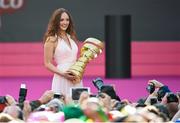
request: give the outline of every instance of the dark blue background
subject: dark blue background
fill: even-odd
[[[62,7],[68,9],[72,15],[74,20],[79,40],[83,40],[89,37],[95,37],[100,39],[104,39],[104,15],[124,15],[128,14],[132,15],[132,40],[139,41],[180,41],[180,0],[25,0],[25,4],[22,9],[10,14],[5,14],[1,15],[1,22],[2,24],[0,30],[0,42],[22,42],[26,41],[37,42],[42,41],[43,36],[47,26],[47,24],[52,13],[56,9]]]

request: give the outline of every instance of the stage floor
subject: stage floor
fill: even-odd
[[[133,77],[129,79],[108,79],[101,77],[103,80],[105,84],[110,84],[114,85],[117,93],[120,97],[122,99],[127,99],[134,102],[138,100],[138,99],[142,97],[146,97],[148,94],[146,90],[146,88],[148,80],[155,79],[161,82],[166,85],[168,85],[171,91],[175,92],[180,91],[180,77],[178,76],[160,76],[154,77],[148,76],[145,76],[141,77]],[[51,81],[52,77],[1,77],[0,80],[0,96],[3,96],[7,94],[11,95],[17,99],[18,99],[19,90],[21,83],[27,84],[26,85],[28,89],[27,98],[25,99],[29,100],[33,100],[37,99],[47,90],[51,89]],[[96,79],[96,77],[85,77],[84,76],[83,81],[84,86],[89,87],[90,87],[92,93],[96,94],[97,93],[97,89],[94,86],[92,82],[93,79]]]

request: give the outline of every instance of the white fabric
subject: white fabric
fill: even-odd
[[[57,64],[57,68],[61,71],[63,72],[68,70],[71,66],[72,65],[76,62],[77,58],[78,48],[75,42],[71,39],[69,35],[68,36],[70,42],[71,48],[67,43],[67,42],[60,38],[58,38],[58,42],[54,55],[54,59]],[[75,85],[71,83],[72,82],[68,80],[63,77],[56,74],[55,73],[52,82],[52,90],[56,93],[61,93],[67,95],[65,96],[70,96],[70,87],[82,87],[82,81],[79,83]]]

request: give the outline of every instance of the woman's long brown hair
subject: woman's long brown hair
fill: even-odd
[[[48,24],[47,31],[45,33],[43,40],[44,44],[46,41],[47,37],[51,36],[55,36],[59,34],[60,28],[59,30],[60,25],[60,21],[62,13],[64,13],[64,12],[68,14],[69,18],[69,25],[66,31],[66,33],[68,33],[71,37],[73,40],[77,41],[77,36],[74,28],[74,24],[72,18],[72,17],[69,12],[65,9],[64,8],[60,8],[56,10],[55,10],[52,15],[50,19]]]

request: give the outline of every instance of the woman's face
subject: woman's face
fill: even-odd
[[[69,21],[70,23],[69,18],[69,17],[67,13],[63,12],[61,16],[60,23],[60,30],[62,31],[66,31],[69,25]]]

